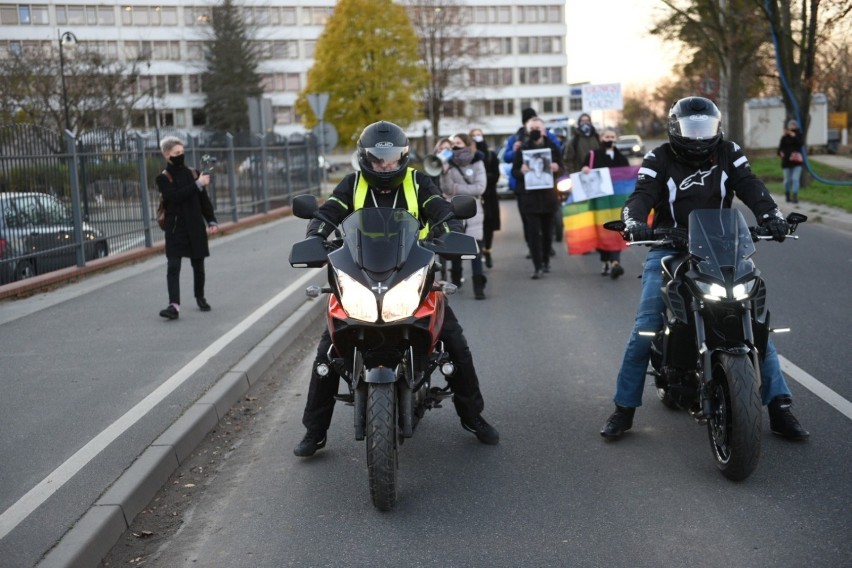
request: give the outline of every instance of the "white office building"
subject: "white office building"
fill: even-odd
[[[202,46],[209,28],[206,23],[216,2],[164,0],[156,3],[144,0],[66,0],[34,0],[24,3],[0,3],[0,58],[32,48],[50,52],[64,32],[72,32],[78,42],[117,59],[141,62],[139,92],[155,94],[141,100],[133,127],[146,130],[159,126],[197,131],[204,126],[202,72],[205,65]],[[464,82],[466,86],[446,106],[440,134],[451,134],[477,125],[491,135],[508,135],[520,126],[521,109],[531,106],[547,119],[568,114],[568,87],[566,83],[566,32],[564,0],[466,0],[458,3],[467,11],[467,36],[487,43],[490,56],[475,63]],[[298,93],[305,87],[318,37],[336,2],[329,0],[238,0],[247,21],[253,24],[253,38],[260,43],[261,60],[259,70],[263,79],[264,95],[272,104],[275,131],[283,135],[304,129],[294,107]],[[427,128],[432,136],[427,120],[407,126],[411,135],[420,137]]]

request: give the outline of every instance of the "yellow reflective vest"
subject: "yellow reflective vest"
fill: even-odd
[[[419,215],[418,193],[419,187],[415,179],[416,170],[412,168],[407,168],[407,174],[403,182],[403,190],[408,212],[417,219],[420,220]],[[357,175],[353,200],[354,211],[363,208],[369,191],[369,186],[359,171]],[[418,235],[421,240],[426,238],[429,232],[429,226],[426,222]]]

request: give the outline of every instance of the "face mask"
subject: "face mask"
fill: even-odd
[[[459,149],[453,149],[453,160],[456,164],[461,165],[466,165],[470,163],[473,158],[473,152],[468,148],[463,148]]]
[[[475,142],[480,143],[478,142],[483,142],[484,138],[485,137],[481,136],[477,135],[478,136],[473,136],[472,138]]]
[[[181,155],[170,157],[170,161],[174,166],[179,167],[183,167],[185,163],[185,154],[181,154]]]
[[[606,140],[608,141],[603,141],[602,144],[604,148],[610,148],[612,147],[614,142],[611,140]]]
[[[592,128],[591,125],[587,123],[584,123],[579,125],[579,129],[582,134],[589,136],[591,133]]]
[[[529,137],[531,141],[535,142],[541,139],[542,134],[541,131],[537,130],[533,130],[529,132]]]

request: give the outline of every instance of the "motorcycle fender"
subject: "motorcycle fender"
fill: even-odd
[[[386,367],[379,367],[371,369],[367,369],[365,373],[365,383],[394,383],[397,379],[395,371],[393,369]]]

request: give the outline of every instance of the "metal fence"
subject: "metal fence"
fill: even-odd
[[[83,266],[91,259],[152,245],[163,238],[155,213],[159,194],[153,179],[166,167],[155,137],[111,129],[96,130],[77,137],[66,131],[64,138],[53,131],[31,125],[0,126],[0,285],[68,266]],[[310,135],[294,135],[286,138],[275,135],[208,133],[195,136],[161,131],[160,136],[174,135],[184,140],[188,166],[215,162],[213,179],[208,189],[220,224],[288,205],[293,196],[305,193],[320,194],[323,178],[316,139]]]

